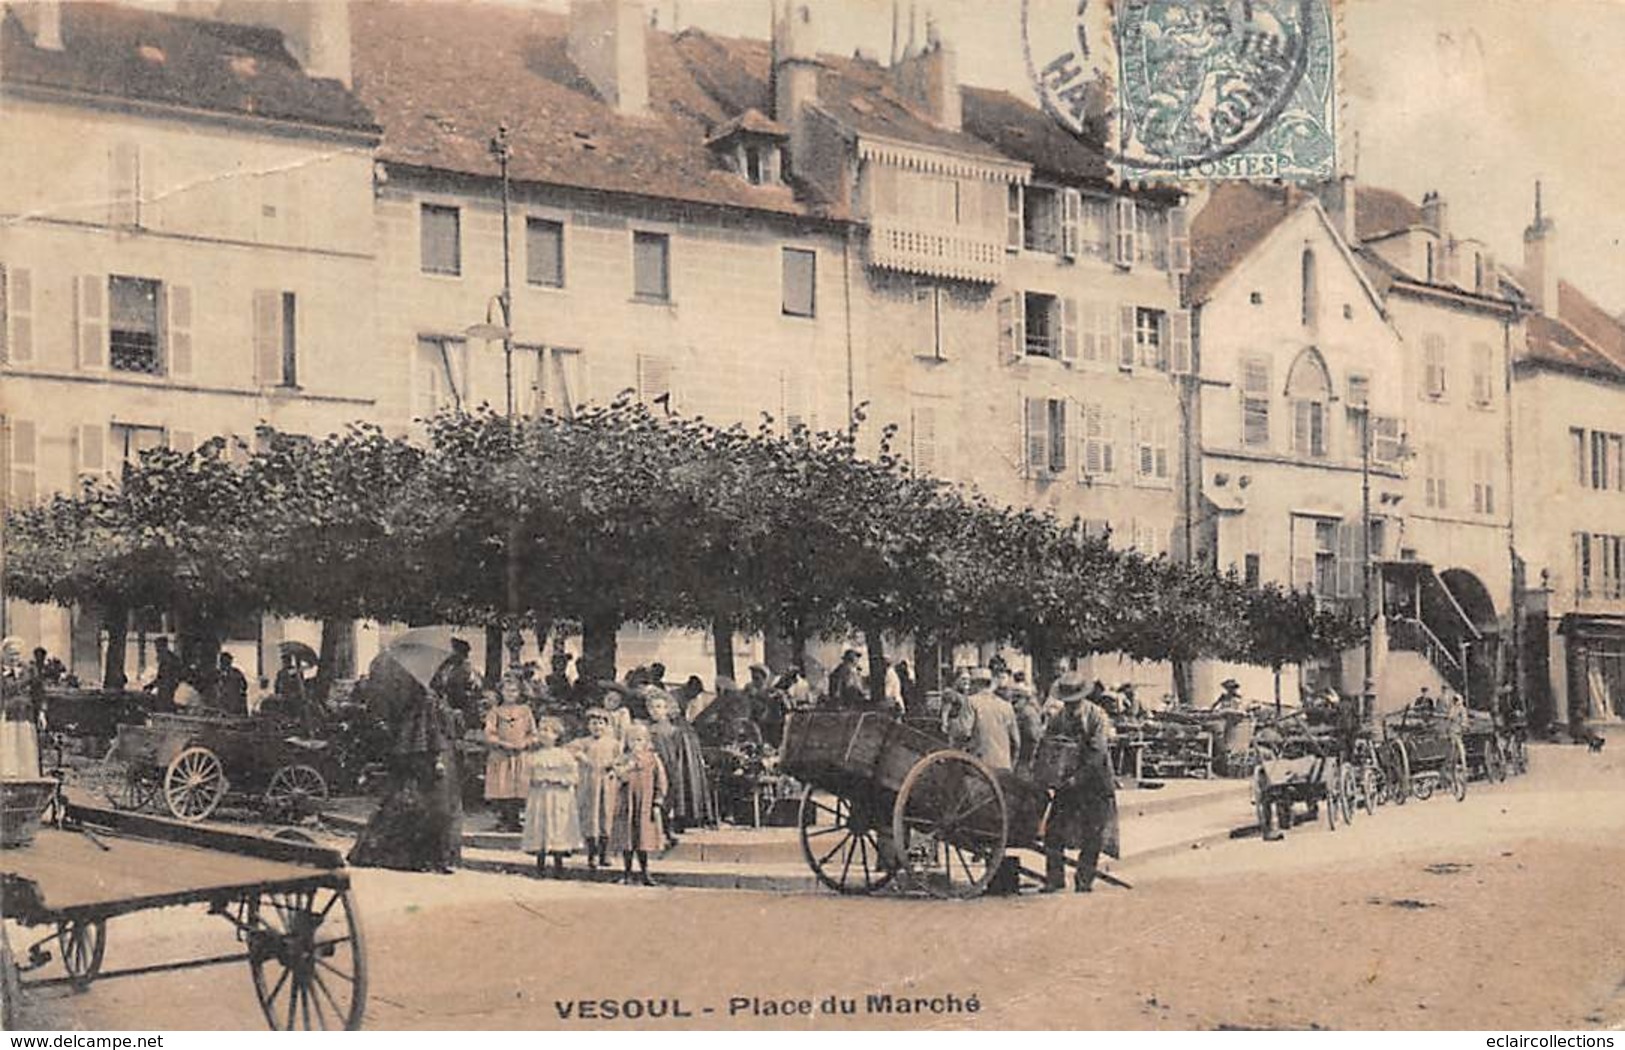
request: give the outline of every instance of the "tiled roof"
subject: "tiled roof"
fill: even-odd
[[[351,6],[356,91],[378,114],[386,132],[379,152],[384,161],[485,176],[498,172],[487,145],[500,123],[510,126],[511,174],[519,180],[793,214],[809,211],[785,186],[754,186],[724,169],[705,143],[711,132],[749,107],[767,108],[766,43],[761,44],[760,78],[751,78],[738,104],[725,105],[695,73],[684,36],[648,32],[649,116],[622,116],[599,97],[566,55],[566,16],[519,6],[364,0]]]
[[[1379,187],[1369,187],[1362,184],[1356,187],[1355,204],[1356,236],[1363,241],[1380,237],[1424,223],[1422,208],[1400,193]]]
[[[712,131],[707,140],[712,143],[719,142],[737,134],[746,133],[782,139],[789,137],[789,131],[782,125],[763,114],[755,108],[749,108],[744,113],[730,119]]]
[[[1541,314],[1533,314],[1528,318],[1526,346],[1519,356],[1520,362],[1547,365],[1576,370],[1618,382],[1625,382],[1625,327],[1571,284],[1558,281],[1558,317],[1554,318]]]
[[[966,131],[991,144],[1007,155],[1031,164],[1036,173],[1070,181],[1095,181],[1104,186],[1110,184],[1111,172],[1101,147],[1086,143],[1041,110],[1007,92],[980,88],[966,88],[963,92],[963,126]]]
[[[1187,282],[1187,301],[1191,306],[1203,302],[1222,279],[1274,230],[1308,201],[1308,197],[1292,188],[1239,182],[1215,184],[1207,201],[1191,222],[1192,269]]]
[[[350,130],[376,131],[372,114],[337,81],[308,77],[287,51],[280,32],[184,17],[148,9],[108,3],[61,3],[63,51],[39,50],[10,5],[0,16],[0,75],[5,83]]]

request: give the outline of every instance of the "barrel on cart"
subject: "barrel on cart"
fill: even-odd
[[[846,895],[872,893],[892,884],[943,898],[970,898],[986,892],[1001,868],[1008,847],[1037,848],[1048,794],[1035,784],[994,770],[928,729],[876,712],[814,712],[793,712],[787,721],[780,770],[807,785],[801,802],[799,828],[804,857],[821,884]]]

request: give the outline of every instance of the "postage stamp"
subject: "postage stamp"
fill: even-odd
[[[1042,107],[1073,133],[1104,149],[1121,178],[1133,180],[1184,179],[1322,180],[1335,174],[1337,147],[1336,36],[1332,0],[1023,0],[1023,38],[1029,74]]]

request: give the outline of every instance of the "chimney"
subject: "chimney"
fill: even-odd
[[[637,0],[572,0],[570,7],[567,49],[568,56],[603,99],[623,115],[637,116],[647,114],[649,98],[646,36],[647,24],[642,3]]]
[[[24,29],[28,32],[34,47],[40,50],[59,51],[65,50],[62,34],[61,7],[59,0],[13,0],[11,5]]]
[[[1423,197],[1422,204],[1423,222],[1437,233],[1442,242],[1448,242],[1450,235],[1448,227],[1448,208],[1443,198],[1435,191],[1429,191]]]
[[[927,19],[927,45],[917,53],[910,47],[894,70],[896,86],[900,94],[928,115],[932,122],[943,128],[958,131],[962,125],[962,99],[957,74],[957,54],[941,37],[934,19]]]
[[[215,16],[224,21],[272,28],[281,32],[289,53],[311,77],[337,80],[347,88],[352,86],[351,45],[349,12],[347,0],[222,0]]]
[[[1535,210],[1533,223],[1524,230],[1523,261],[1523,278],[1526,292],[1538,310],[1547,315],[1555,317],[1558,309],[1555,223],[1543,213],[1541,185],[1537,180],[1535,190]]]
[[[775,9],[772,33],[774,118],[790,130],[789,158],[791,171],[807,163],[809,141],[806,108],[818,102],[818,84],[820,64],[817,58],[818,48],[811,13],[806,4],[786,0]]]
[[[1344,174],[1323,185],[1320,194],[1322,203],[1339,235],[1350,248],[1359,248],[1356,220],[1356,184],[1353,174]]]

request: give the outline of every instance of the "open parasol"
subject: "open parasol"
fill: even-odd
[[[451,649],[441,641],[444,631],[436,628],[419,628],[408,631],[397,638],[381,651],[377,658],[393,662],[427,689],[430,685],[435,673],[452,653]]]

